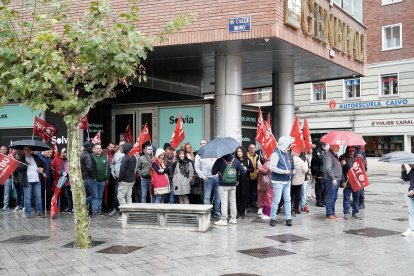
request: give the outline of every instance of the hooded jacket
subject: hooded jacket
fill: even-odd
[[[84,145],[84,150],[82,151],[80,159],[81,165],[82,178],[85,180],[85,179],[89,179],[96,180],[96,165],[94,160],[92,156],[92,150],[93,144],[90,142],[85,142]]]
[[[134,155],[132,156],[128,156],[128,155],[132,148],[132,144],[128,143],[126,143],[122,145],[125,154],[121,161],[121,164],[119,174],[119,178],[118,178],[120,182],[124,182],[131,183],[135,182],[135,169],[137,161],[136,157]]]
[[[223,183],[222,178],[222,176],[227,166],[226,160],[228,162],[233,162],[232,164],[237,171],[240,175],[242,177],[244,177],[246,173],[242,165],[239,160],[236,159],[232,154],[228,154],[216,160],[212,168],[212,175],[219,173],[219,186],[228,186],[233,187],[231,186],[236,186],[237,182],[231,184],[227,183]]]

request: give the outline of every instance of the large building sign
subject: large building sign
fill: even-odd
[[[365,62],[365,36],[344,22],[334,15],[328,10],[319,5],[315,0],[285,0],[285,24],[296,29],[302,29],[304,35],[309,36],[327,45],[336,50],[345,54],[349,57],[361,62]]]
[[[334,108],[343,109],[364,109],[382,107],[389,107],[404,106],[409,104],[409,103],[408,99],[393,99],[391,100],[373,101],[353,102],[349,102],[345,103],[337,104],[335,100],[330,100],[329,105],[330,109],[336,109]]]

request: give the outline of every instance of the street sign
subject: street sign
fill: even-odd
[[[229,32],[236,32],[251,31],[251,17],[242,17],[238,18],[232,18],[228,19],[228,28]]]

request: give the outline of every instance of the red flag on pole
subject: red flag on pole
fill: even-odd
[[[171,147],[174,149],[176,149],[179,145],[185,138],[185,135],[183,125],[182,114],[180,113],[176,126],[171,139],[170,142]]]
[[[267,114],[267,119],[266,124],[267,122],[267,127],[270,131],[271,132],[272,132],[271,127],[270,113]]]
[[[52,138],[57,132],[57,129],[52,125],[46,122],[39,118],[40,117],[35,116],[34,124],[33,129],[33,134],[37,134],[41,136],[44,141],[49,142]]]
[[[54,159],[58,158],[60,155],[57,147],[57,143],[54,143],[53,146]]]
[[[0,184],[3,185],[9,177],[19,165],[19,162],[16,160],[6,155],[0,154]]]
[[[294,140],[291,146],[291,150],[296,153],[299,154],[304,151],[304,144],[303,135],[301,130],[299,121],[299,117],[296,115],[294,123],[291,131],[290,136],[294,138]]]
[[[277,142],[274,136],[271,131],[270,127],[266,121],[264,127],[265,128],[261,145],[262,150],[265,152],[266,158],[269,158],[274,150],[277,146]]]
[[[88,128],[88,119],[86,114],[85,116],[83,116],[80,120],[79,125],[79,129],[82,129],[87,130]]]
[[[259,107],[258,119],[257,124],[256,138],[254,139],[261,144],[264,137],[265,133],[263,116],[262,115],[261,108]]]
[[[136,153],[141,153],[142,151],[142,145],[147,142],[152,140],[151,139],[151,138],[149,130],[147,123],[146,123],[143,128],[137,141],[132,149],[128,155],[131,156]]]
[[[365,187],[369,185],[369,183],[367,175],[364,166],[360,157],[358,155],[357,161],[356,161],[348,172],[347,175],[348,180],[354,192],[358,191]]]
[[[130,125],[130,121],[129,121],[125,131],[124,134],[124,138],[125,142],[129,143],[133,143],[133,133]]]
[[[306,152],[309,152],[312,148],[313,146],[312,141],[308,124],[307,119],[307,118],[304,119],[303,130],[303,134],[305,149]]]
[[[93,137],[95,138],[92,138],[91,142],[94,144],[100,144],[101,142],[101,132],[99,129],[98,133]]]
[[[54,190],[54,193],[51,200],[50,215],[51,220],[55,214],[56,215],[58,212],[58,199],[60,191],[60,190],[61,189],[56,186]]]

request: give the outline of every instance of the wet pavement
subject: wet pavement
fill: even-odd
[[[213,226],[205,233],[165,230],[121,229],[121,222],[110,216],[100,216],[91,221],[91,232],[95,247],[87,250],[73,249],[73,214],[62,214],[52,221],[39,217],[28,219],[23,218],[21,213],[10,211],[0,213],[0,275],[414,275],[414,236],[405,238],[400,235],[407,227],[407,204],[404,196],[408,186],[401,181],[397,175],[370,175],[371,184],[366,190],[366,209],[361,210],[363,221],[352,218],[348,221],[342,219],[336,222],[325,222],[324,208],[314,207],[315,201],[310,202],[310,213],[302,213],[293,218],[293,227],[286,227],[283,217],[279,216],[276,227],[270,227],[268,221],[264,222],[253,213],[248,213],[246,219],[238,219],[238,225]],[[336,201],[337,216],[342,217],[342,196]]]

